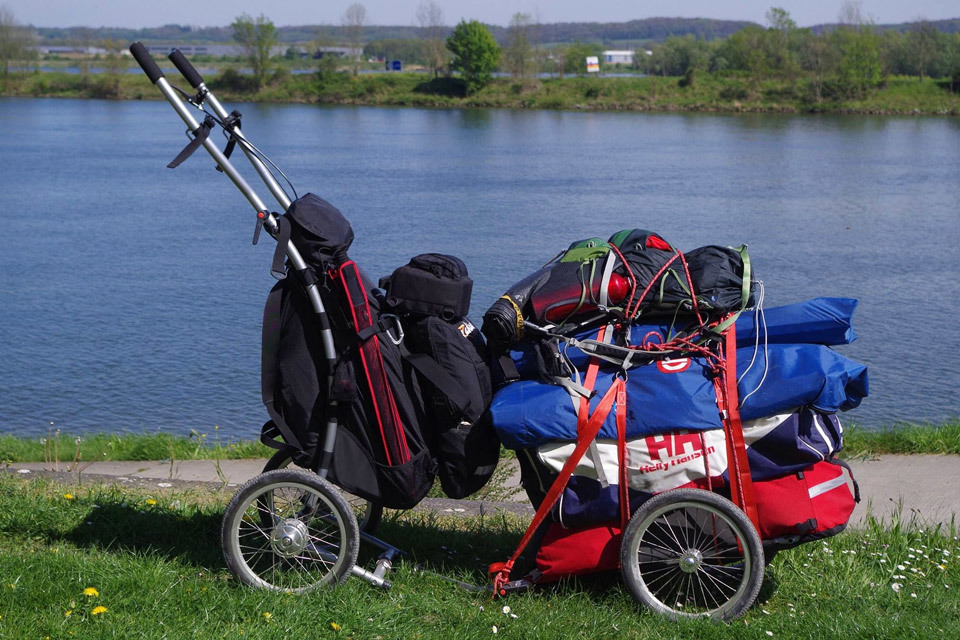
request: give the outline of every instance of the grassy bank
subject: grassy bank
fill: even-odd
[[[51,431],[46,437],[28,438],[5,434],[0,436],[0,462],[41,462],[84,463],[98,460],[111,461],[142,460],[176,460],[199,459],[220,460],[270,457],[274,451],[255,440],[231,440],[220,437],[218,428],[209,433],[192,432],[190,436],[178,436],[164,433],[150,434],[103,434],[76,436]],[[889,454],[945,454],[960,455],[960,419],[952,419],[940,424],[901,423],[878,430],[869,431],[855,425],[845,429],[843,457],[851,458]],[[513,452],[503,451],[504,455],[512,458]]]
[[[898,424],[870,432],[855,426],[845,431],[843,456],[848,458],[889,454],[960,454],[960,419],[953,419],[940,424],[926,424],[906,423]]]
[[[791,82],[782,80],[758,81],[736,77],[698,76],[692,86],[681,87],[680,78],[648,77],[610,78],[566,77],[523,82],[501,77],[474,95],[464,96],[460,81],[450,78],[430,79],[428,75],[408,73],[363,75],[356,77],[343,73],[293,75],[281,69],[258,92],[251,89],[249,77],[230,72],[208,79],[220,99],[229,102],[249,101],[278,103],[293,102],[350,105],[410,106],[447,108],[482,107],[525,109],[806,113],[839,113],[960,115],[960,94],[950,92],[945,83],[928,79],[921,84],[916,78],[891,77],[884,86],[861,97],[813,99],[813,90],[806,81]],[[160,99],[160,94],[142,75],[82,75],[59,72],[12,74],[0,93],[7,96]],[[187,86],[174,70],[169,77],[175,83]]]
[[[485,582],[485,563],[503,558],[518,541],[524,522],[502,514],[470,519],[414,514],[387,519],[380,529],[382,536],[410,552],[392,575],[394,588],[385,594],[354,578],[336,590],[299,596],[259,592],[242,587],[230,577],[220,557],[218,527],[228,492],[163,490],[67,485],[0,475],[0,533],[0,638],[104,638],[221,637],[490,638],[496,625],[499,637],[520,638],[858,638],[960,637],[960,548],[956,530],[922,528],[899,522],[878,523],[778,555],[768,572],[760,599],[744,618],[725,626],[702,621],[671,623],[638,609],[615,575],[563,583],[558,587],[491,603],[488,595],[466,592],[415,565],[480,585]],[[508,604],[514,617],[501,610]]]
[[[193,432],[188,436],[180,436],[163,433],[149,434],[101,434],[79,436],[60,433],[54,430],[44,437],[27,438],[5,434],[0,436],[0,462],[56,462],[67,463],[76,462],[136,460],[239,459],[269,457],[275,451],[255,440],[235,440],[221,439],[216,428],[210,434]]]

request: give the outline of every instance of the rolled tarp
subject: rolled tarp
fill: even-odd
[[[812,344],[769,344],[755,359],[753,347],[737,349],[737,357],[741,420],[749,421],[783,413],[797,407],[810,407],[827,414],[855,408],[868,393],[867,368],[822,345]],[[656,362],[630,369],[627,375],[627,438],[639,438],[679,429],[702,430],[722,428],[709,364],[701,357]],[[537,380],[521,380],[500,388],[489,407],[494,426],[503,444],[512,449],[538,447],[550,441],[576,441],[578,397],[572,397],[566,388]],[[598,373],[593,397],[590,402],[591,413],[612,383],[617,371],[611,367],[602,367]],[[615,416],[611,410],[597,438],[617,438]]]

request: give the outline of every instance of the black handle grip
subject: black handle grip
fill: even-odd
[[[203,82],[202,77],[189,61],[185,57],[179,49],[174,49],[172,53],[168,56],[171,61],[193,88],[198,89]]]
[[[139,64],[152,83],[156,84],[157,81],[164,76],[162,71],[141,42],[135,42],[130,47],[130,52]]]

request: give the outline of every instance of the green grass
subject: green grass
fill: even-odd
[[[268,457],[275,451],[255,440],[224,441],[219,436],[219,428],[215,427],[210,433],[191,432],[190,436],[178,436],[166,433],[144,434],[99,434],[78,436],[65,434],[53,429],[46,437],[26,438],[8,434],[0,435],[0,462],[79,462],[131,460],[240,459]]]
[[[102,434],[75,436],[54,431],[44,437],[25,438],[8,434],[0,435],[0,462],[76,462],[137,460],[240,459],[269,457],[275,452],[256,440],[222,440],[216,427],[208,433],[192,432],[190,436],[178,436],[164,433],[148,434]],[[849,426],[845,429],[843,457],[854,458],[888,454],[945,454],[960,455],[960,419],[953,418],[940,424],[900,423],[877,430],[867,430],[855,425]],[[515,458],[515,452],[501,449],[501,458]],[[494,499],[497,492],[483,498]]]
[[[395,587],[386,594],[353,577],[338,589],[299,596],[259,592],[240,586],[227,572],[219,554],[218,526],[229,493],[201,489],[155,492],[127,487],[59,485],[48,480],[0,476],[0,638],[162,638],[166,637],[293,638],[491,638],[494,625],[502,638],[771,638],[919,638],[960,636],[960,549],[956,528],[928,528],[898,521],[878,523],[778,555],[770,569],[759,601],[743,619],[724,625],[701,621],[672,623],[640,610],[614,576],[568,581],[556,587],[492,602],[487,595],[461,590],[433,573],[483,584],[486,563],[504,558],[518,541],[525,522],[498,514],[466,519],[419,513],[388,517],[379,534],[409,552],[391,576]],[[83,595],[86,587],[96,588],[98,596]],[[516,619],[501,612],[509,604]],[[91,615],[97,605],[108,611]]]
[[[945,83],[928,79],[921,83],[911,77],[890,77],[884,86],[859,97],[827,97],[817,102],[809,80],[802,78],[760,80],[737,76],[697,75],[693,86],[681,87],[677,77],[569,77],[522,81],[499,77],[474,95],[464,96],[458,80],[451,78],[430,79],[430,75],[410,73],[368,74],[355,77],[348,73],[329,73],[319,80],[316,74],[292,74],[285,67],[275,71],[264,87],[254,94],[245,88],[250,77],[234,75],[229,82],[216,75],[207,80],[222,101],[295,102],[330,104],[468,108],[481,107],[527,109],[739,112],[791,113],[842,113],[960,115],[960,94],[950,92]],[[144,76],[129,74],[122,76],[84,75],[55,72],[12,73],[4,86],[0,86],[0,95],[141,99],[160,99],[160,95]],[[174,84],[185,85],[174,70],[168,76]]]
[[[940,424],[926,424],[906,423],[896,424],[877,431],[868,431],[855,426],[847,429],[844,434],[844,447],[843,456],[848,458],[887,454],[960,454],[960,420],[956,418]]]

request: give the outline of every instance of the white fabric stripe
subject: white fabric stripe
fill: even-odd
[[[811,451],[820,458],[821,461],[826,459],[822,452],[813,447],[804,440],[802,438],[798,438],[798,442],[805,447]]]
[[[814,414],[813,418],[814,426],[828,448],[828,455],[832,455],[834,452],[834,447],[831,439],[828,437],[821,424],[822,416]]]
[[[811,499],[815,498],[833,489],[846,485],[846,481],[845,474],[841,474],[841,475],[833,479],[814,486],[809,488],[808,494]]]

